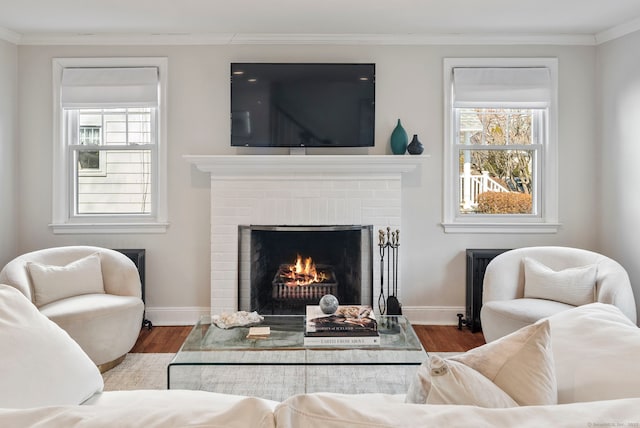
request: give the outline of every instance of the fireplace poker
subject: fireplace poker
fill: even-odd
[[[380,293],[378,301],[379,310],[381,315],[384,315],[386,311],[386,300],[384,294],[384,253],[386,245],[385,244],[385,236],[383,231],[379,229],[379,240],[380,262]]]
[[[396,296],[397,298],[398,282],[398,269],[399,247],[399,236],[400,232],[398,228],[396,231],[396,236],[394,248],[395,261],[394,274],[394,296]]]
[[[379,230],[380,269],[380,279],[381,283],[380,292],[378,303],[381,315],[402,315],[401,306],[397,298],[398,286],[399,243],[399,237],[400,231],[397,229],[392,232],[390,227],[386,227],[386,231]],[[384,289],[384,263],[386,257],[387,283],[387,295],[385,300]]]
[[[390,283],[392,279],[391,272],[390,267],[391,269],[391,262],[390,258],[391,254],[390,251],[392,236],[390,227],[387,227],[386,242],[386,248],[387,254],[386,252],[387,262],[387,302],[386,306],[388,311],[389,306],[390,288]]]
[[[393,281],[392,287],[393,295],[388,290],[387,302],[386,306],[388,315],[401,315],[401,306],[397,298],[398,280],[398,260],[399,234],[399,230],[391,233],[391,237],[389,245],[393,259],[393,275],[389,275],[390,281]]]
[[[394,268],[392,276],[390,281],[391,287],[391,291],[388,296],[389,297],[395,295],[396,283],[396,271],[397,267],[396,258],[396,233],[395,231],[391,233],[391,247],[390,245],[391,251],[392,263]]]

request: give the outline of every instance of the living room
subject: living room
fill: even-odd
[[[365,148],[309,149],[306,156],[323,155],[356,156],[392,156],[389,140],[399,118],[409,135],[417,134],[425,147],[417,170],[401,178],[401,243],[399,258],[399,297],[405,315],[416,324],[454,325],[465,308],[465,250],[469,248],[512,248],[553,245],[581,248],[602,253],[618,261],[628,272],[638,306],[640,302],[640,249],[635,216],[640,208],[632,174],[640,151],[637,142],[640,60],[635,53],[640,42],[640,9],[630,1],[614,7],[605,1],[571,2],[565,6],[546,1],[547,11],[535,15],[529,10],[506,10],[502,19],[485,12],[474,27],[471,18],[449,11],[447,26],[437,21],[438,9],[411,10],[419,5],[406,1],[397,4],[377,21],[379,30],[365,25],[371,16],[359,17],[355,8],[336,18],[335,26],[312,15],[326,16],[323,6],[309,12],[287,5],[301,15],[287,27],[264,9],[233,28],[226,10],[218,16],[212,11],[191,30],[180,27],[164,13],[157,20],[166,26],[154,28],[148,19],[110,27],[79,26],[80,19],[54,24],[26,12],[18,2],[3,2],[3,9],[20,13],[2,13],[0,35],[0,200],[4,206],[0,228],[0,267],[21,254],[38,249],[70,245],[91,245],[108,248],[144,248],[146,252],[146,316],[156,325],[193,325],[200,316],[211,313],[212,298],[211,280],[214,258],[211,239],[211,176],[184,158],[188,155],[239,156],[287,155],[287,148],[239,148],[230,146],[230,64],[238,62],[343,63],[374,63],[376,68],[375,146]],[[150,57],[167,59],[166,185],[167,229],[159,233],[64,233],[52,228],[54,160],[53,58],[96,58]],[[445,199],[444,166],[445,119],[443,61],[448,58],[557,58],[557,231],[541,233],[528,231],[450,233],[442,225]],[[483,13],[466,2],[468,15]],[[492,8],[504,7],[506,2],[493,2]],[[171,13],[182,13],[169,5]],[[58,15],[44,12],[41,17]]]
[[[364,62],[376,64],[376,116],[375,147],[364,149],[339,149],[336,154],[390,154],[389,139],[399,117],[410,134],[417,134],[425,146],[425,159],[420,174],[402,185],[402,245],[400,249],[400,295],[404,308],[424,324],[453,324],[464,305],[465,248],[512,248],[535,245],[563,245],[603,252],[624,265],[635,285],[640,274],[632,215],[637,209],[632,186],[622,187],[635,159],[633,100],[637,65],[627,53],[638,35],[633,33],[601,43],[574,37],[549,37],[543,44],[532,37],[517,45],[517,38],[488,44],[467,38],[453,44],[372,44],[302,44],[283,40],[276,44],[179,44],[179,36],[169,44],[159,44],[151,36],[144,45],[126,39],[108,44],[109,39],[89,44],[89,35],[72,45],[51,42],[3,41],[3,96],[2,199],[5,203],[0,260],[4,265],[17,254],[52,246],[87,244],[113,248],[145,248],[147,253],[147,314],[156,325],[192,323],[210,307],[210,178],[183,159],[183,155],[286,154],[284,149],[237,149],[229,145],[229,63],[234,62]],[[53,234],[51,227],[52,194],[51,59],[62,57],[115,57],[120,56],[159,56],[169,58],[167,146],[168,224],[165,234]],[[473,233],[453,234],[443,232],[443,105],[442,60],[448,57],[511,57],[558,57],[558,221],[561,225],[556,233]]]

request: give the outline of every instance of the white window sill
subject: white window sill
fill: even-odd
[[[110,233],[133,234],[146,234],[165,233],[170,223],[137,223],[133,222],[131,223],[73,223],[51,224],[49,226],[52,230],[54,234],[105,234]]]
[[[515,234],[548,234],[557,233],[561,225],[558,223],[442,223],[445,233],[486,233]]]

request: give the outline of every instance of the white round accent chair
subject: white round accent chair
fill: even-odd
[[[627,272],[618,262],[601,254],[586,250],[567,247],[542,246],[514,249],[501,254],[493,259],[486,268],[483,284],[483,303],[480,315],[483,333],[487,343],[491,342],[523,327],[560,312],[580,305],[597,302],[615,305],[633,322],[637,322],[636,306],[632,289]]]
[[[135,344],[142,325],[144,306],[141,296],[141,283],[137,268],[128,257],[115,250],[90,246],[66,246],[39,250],[21,255],[9,262],[0,272],[0,283],[15,287],[34,303],[41,313],[57,324],[75,340],[102,372],[120,363]]]

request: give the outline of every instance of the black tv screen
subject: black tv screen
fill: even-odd
[[[375,113],[375,64],[290,63],[231,63],[231,145],[249,147],[374,147]]]

